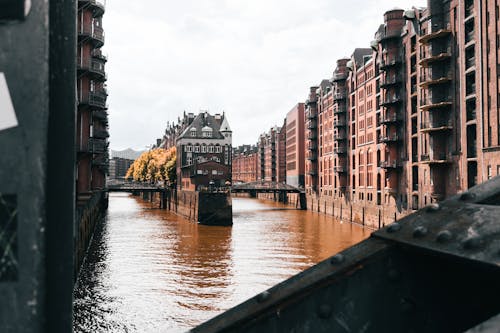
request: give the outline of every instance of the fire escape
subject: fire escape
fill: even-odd
[[[379,84],[381,91],[381,111],[378,118],[378,124],[381,129],[377,131],[378,141],[384,152],[378,162],[378,167],[384,169],[385,173],[385,191],[393,195],[397,192],[399,175],[402,165],[399,159],[399,152],[398,148],[399,144],[402,139],[401,132],[404,113],[402,95],[403,73],[402,69],[401,42],[400,29],[395,29],[392,31],[384,31],[379,37],[379,41],[381,49],[381,57],[379,68],[381,72]]]
[[[348,163],[347,154],[347,107],[346,98],[347,90],[346,81],[348,76],[346,67],[347,59],[342,59],[337,62],[337,68],[332,77],[331,81],[333,85],[334,92],[333,97],[334,103],[333,108],[334,120],[333,124],[334,130],[334,146],[335,164],[334,169],[335,173],[338,178],[338,182],[335,189],[339,189],[344,194],[347,188],[348,178],[347,167]]]
[[[311,87],[310,90],[309,97],[306,101],[306,125],[307,129],[306,146],[307,151],[306,156],[308,165],[307,170],[308,184],[312,193],[317,193],[318,189],[318,144],[317,140],[318,136],[318,122],[317,99],[317,92],[316,94],[317,87]]]
[[[449,166],[452,161],[450,152],[451,130],[453,129],[452,114],[453,99],[451,85],[453,78],[453,70],[450,61],[452,54],[450,39],[451,31],[449,22],[444,21],[442,15],[430,13],[432,18],[429,23],[429,27],[425,34],[421,36],[419,40],[422,45],[422,51],[420,63],[422,69],[420,79],[421,95],[420,140],[424,143],[420,160],[421,164],[428,164],[430,169],[430,195],[433,200],[440,200],[444,198],[450,170]]]

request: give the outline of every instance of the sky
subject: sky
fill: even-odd
[[[256,143],[259,135],[275,125],[281,126],[288,111],[307,98],[309,88],[332,76],[337,59],[350,56],[355,47],[368,47],[379,25],[383,23],[383,13],[396,7],[406,9],[425,6],[426,0],[310,0],[196,0],[147,0],[137,1],[107,0],[103,24],[106,35],[106,44],[103,50],[108,56],[107,64],[110,135],[110,148],[116,150],[131,148],[142,151],[163,135],[167,122],[175,122],[184,111],[196,113],[207,109],[211,114],[225,112],[233,132],[233,146]]]

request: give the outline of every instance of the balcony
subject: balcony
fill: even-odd
[[[346,72],[342,72],[344,73],[334,73],[330,81],[331,83],[336,82],[346,80],[348,75]]]
[[[318,156],[317,158],[317,153],[315,152],[308,152],[307,155],[307,160],[313,161],[317,160]]]
[[[430,99],[422,100],[421,103],[420,109],[424,111],[429,110],[438,110],[447,109],[452,106],[452,96],[447,96],[449,97],[445,98],[440,101],[434,101]]]
[[[347,138],[347,137],[345,133],[334,133],[333,138],[333,139],[337,141],[346,140]]]
[[[316,140],[317,138],[317,133],[312,131],[310,131],[307,135],[307,139],[312,140]]]
[[[108,144],[105,139],[90,138],[88,142],[88,151],[92,153],[99,154],[106,153],[108,150]]]
[[[101,91],[92,92],[92,91],[87,93],[86,95],[82,95],[82,93],[79,97],[79,104],[82,105],[87,105],[91,107],[102,109],[106,109],[106,104],[107,94],[105,90],[101,90]]]
[[[308,99],[305,101],[305,105],[308,106],[316,106],[317,102],[316,100],[312,100]]]
[[[347,173],[347,168],[344,166],[334,166],[333,168],[334,172],[339,173]]]
[[[94,48],[99,48],[103,46],[104,44],[105,37],[104,36],[104,30],[100,27],[95,26],[91,24],[85,25],[84,23],[78,30],[78,38],[80,42],[82,42],[90,39],[93,44]]]
[[[94,129],[93,131],[92,138],[103,139],[105,139],[109,137],[109,134],[107,130],[105,129]]]
[[[401,76],[399,75],[389,75],[391,76],[386,76],[381,78],[379,84],[381,88],[387,87],[393,85],[400,84],[401,82]]]
[[[308,172],[307,170],[307,174],[311,176],[315,176],[318,175],[317,171],[313,170],[309,170]]]
[[[385,114],[380,114],[379,119],[379,123],[382,124],[390,124],[399,122],[402,120],[395,114],[391,115]]]
[[[444,28],[439,28],[433,31],[431,30],[425,35],[424,35],[419,38],[419,42],[423,44],[427,44],[428,42],[432,40],[449,36],[451,33],[451,26],[449,22]]]
[[[434,132],[451,130],[453,128],[452,123],[451,121],[447,121],[445,122],[421,122],[420,127],[422,132]]]
[[[310,129],[315,129],[317,128],[317,124],[315,120],[311,120],[307,122],[307,129],[312,130]]]
[[[98,17],[103,15],[105,11],[105,4],[104,0],[78,0],[79,9],[88,6],[93,10],[93,15],[94,17]]]
[[[427,164],[446,164],[451,162],[451,158],[445,153],[432,153],[430,154],[422,154],[421,157],[421,162]]]
[[[384,70],[390,67],[392,67],[401,64],[402,60],[401,56],[399,55],[390,55],[392,56],[387,56],[386,58],[381,60],[379,67],[382,70]]]
[[[312,120],[310,119],[315,119],[317,118],[317,114],[315,110],[314,111],[310,109],[307,111],[306,112],[306,118]]]
[[[378,167],[385,169],[397,169],[401,167],[401,164],[398,162],[394,160],[390,160],[388,161],[380,161]]]
[[[339,114],[346,113],[347,111],[347,109],[345,105],[337,105],[337,108],[334,108],[333,113],[334,114]]]
[[[394,104],[400,103],[402,101],[400,97],[396,95],[397,96],[389,96],[384,99],[380,104],[380,106],[388,106]]]
[[[346,93],[344,92],[338,92],[333,94],[333,99],[334,101],[341,100],[345,99],[346,97]]]
[[[346,120],[344,119],[338,119],[334,120],[333,126],[336,128],[345,127],[346,125]]]
[[[393,39],[397,39],[401,37],[401,31],[399,30],[395,30],[393,31],[383,32],[379,34],[377,39],[380,43],[384,43],[388,41]]]
[[[420,60],[419,64],[424,67],[428,67],[433,64],[437,62],[441,62],[447,60],[451,58],[451,48],[446,48],[448,49],[444,50],[438,54],[434,55],[431,55]]]
[[[378,142],[381,143],[385,143],[398,142],[400,139],[398,135],[397,134],[394,134],[390,135],[380,135],[378,138]]]
[[[93,117],[94,119],[98,119],[102,121],[107,121],[107,116],[108,118],[107,112],[102,110],[98,110],[98,111],[93,112]]]
[[[336,154],[339,155],[343,155],[347,153],[347,148],[345,147],[335,147],[333,151],[335,155]]]
[[[99,167],[103,167],[105,168],[109,167],[109,159],[107,158],[98,158],[93,160],[92,161],[92,165]]]
[[[432,86],[449,83],[452,79],[452,75],[451,74],[447,74],[447,75],[441,77],[435,78],[430,77],[432,76],[422,76],[421,79],[420,87],[425,88],[429,88],[427,87]]]
[[[307,145],[307,149],[313,151],[317,150],[317,145],[312,143],[310,143]]]
[[[91,59],[87,59],[77,58],[77,69],[79,74],[88,73],[95,79],[106,80],[105,65],[103,60]]]

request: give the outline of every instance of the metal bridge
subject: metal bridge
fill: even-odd
[[[441,203],[431,205],[388,226],[373,233],[370,238],[267,290],[239,305],[193,329],[192,332],[422,332],[498,332],[500,325],[500,204],[500,176]]]
[[[108,192],[162,192],[168,190],[164,186],[141,182],[132,181],[116,179],[112,179],[107,181],[107,188]]]
[[[269,181],[255,181],[257,182],[252,182],[234,185],[232,186],[231,191],[234,193],[240,193],[244,192],[249,193],[253,192],[256,193],[273,193],[277,192],[290,193],[305,193],[303,189],[298,188],[284,183],[273,182]]]

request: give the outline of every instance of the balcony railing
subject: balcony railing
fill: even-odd
[[[348,153],[347,152],[347,148],[345,147],[335,147],[334,149],[334,153],[339,155],[344,154]]]
[[[78,31],[79,35],[83,37],[92,38],[96,47],[101,47],[104,43],[105,38],[104,31],[101,27],[98,27],[94,25],[89,25],[83,24],[79,29]]]
[[[339,140],[345,140],[347,137],[345,133],[334,133],[333,138],[338,141]]]
[[[381,168],[388,169],[396,169],[400,167],[401,167],[401,165],[398,161],[394,160],[389,160],[387,161],[380,161],[378,166]]]
[[[397,134],[393,134],[391,135],[380,135],[378,138],[378,142],[380,143],[384,143],[395,142],[399,141],[400,138],[399,137]]]
[[[430,28],[426,35],[421,36],[419,39],[420,42],[425,44],[434,39],[446,37],[450,35],[452,31],[451,32],[451,27],[450,23],[447,23],[444,27],[440,27],[431,29]]]
[[[346,120],[344,119],[337,119],[335,120],[334,121],[333,126],[338,128],[339,127],[345,127],[346,125]]]
[[[308,152],[307,155],[307,160],[308,160],[312,161],[317,160],[317,153],[315,152]]]
[[[393,104],[401,102],[401,98],[399,96],[395,95],[396,96],[388,96],[379,104],[382,106],[390,105]]]
[[[429,86],[442,84],[449,83],[452,79],[452,74],[450,73],[446,73],[446,75],[441,76],[434,78],[433,79],[431,75],[422,75],[420,79],[421,80],[420,87],[425,88],[429,87]]]
[[[347,172],[347,168],[344,166],[334,166],[334,172],[339,173],[345,173]]]
[[[80,94],[79,99],[79,103],[89,105],[89,106],[104,109],[106,108],[106,104],[107,94],[104,89],[100,91],[94,92],[91,91],[86,94]]]
[[[346,98],[346,93],[344,92],[338,92],[333,94],[333,100],[341,100]]]
[[[340,73],[334,73],[330,81],[332,82],[336,82],[344,80],[346,80],[348,75],[346,72]]]
[[[337,114],[346,113],[347,111],[347,109],[345,105],[338,105],[337,108],[334,109],[333,114]]]
[[[430,98],[424,99],[421,100],[421,107],[420,105],[421,110],[438,110],[447,109],[453,104],[452,102],[452,98],[453,97],[449,96],[438,100],[434,100]]]
[[[401,83],[401,76],[399,75],[388,75],[390,76],[382,77],[380,80],[380,86],[381,88]]]
[[[390,115],[388,114],[380,114],[379,119],[379,123],[382,124],[386,124],[395,123],[401,121],[401,119],[395,114]]]
[[[309,132],[307,135],[307,137],[309,140],[313,140],[317,139],[317,133],[313,132]]]
[[[315,144],[310,143],[307,145],[307,149],[310,150],[315,150],[317,149],[317,145]]]
[[[389,67],[394,66],[395,66],[401,63],[402,59],[400,55],[391,55],[382,59],[379,66],[381,70],[384,70]]]
[[[441,164],[448,163],[452,160],[451,159],[448,154],[444,153],[432,153],[428,154],[422,154],[421,157],[421,162],[429,164]]]
[[[401,38],[401,31],[396,29],[394,31],[382,32],[378,34],[378,41],[383,43],[391,39]]]
[[[102,78],[106,78],[105,67],[104,60],[86,59],[78,58],[77,61],[77,69],[83,71],[87,71],[96,74]]]
[[[90,138],[88,142],[88,147],[89,151],[96,154],[105,153],[108,151],[108,144],[105,139]]]
[[[314,111],[310,109],[306,112],[306,118],[309,119],[315,119],[317,118],[317,114],[316,111]]]
[[[311,120],[307,122],[307,129],[315,129],[317,128],[317,124],[315,120]]]
[[[428,121],[426,122],[422,122],[420,125],[422,132],[430,132],[437,131],[450,130],[453,128],[452,123],[452,121],[448,121],[434,122]]]
[[[108,114],[107,116],[107,112],[102,110],[98,110],[98,111],[93,112],[93,117],[98,119],[101,120],[107,120]]]
[[[450,59],[452,52],[451,47],[450,47],[446,49],[437,54],[427,56],[420,60],[419,64],[422,66],[427,67],[432,64],[436,62],[439,62]]]
[[[103,129],[94,129],[92,135],[93,138],[104,139],[105,139],[109,137],[109,132],[107,130]]]

